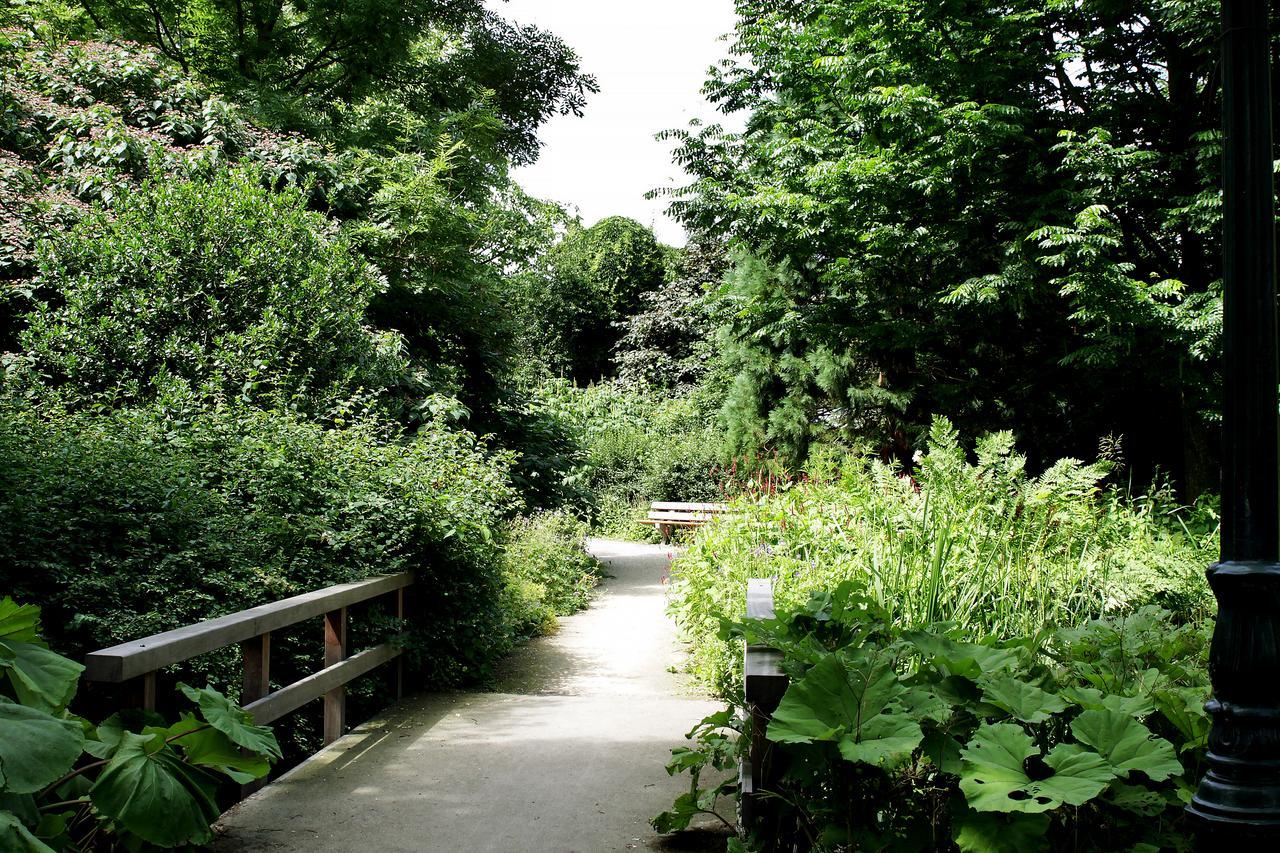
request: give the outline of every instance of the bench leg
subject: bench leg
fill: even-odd
[[[672,536],[672,525],[664,524],[660,526],[661,539],[663,544],[669,544]]]

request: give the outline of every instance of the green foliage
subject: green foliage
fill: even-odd
[[[666,398],[658,391],[612,383],[581,388],[562,380],[549,380],[536,389],[537,410],[545,413],[573,437],[578,449],[572,460],[569,476],[586,503],[580,508],[591,517],[596,527],[613,535],[631,537],[641,532],[636,520],[653,500],[717,500],[720,495],[716,477],[721,441],[719,433],[690,397]]]
[[[586,552],[587,526],[566,510],[557,510],[520,518],[512,523],[503,553],[503,590],[504,610],[516,636],[520,638],[546,633],[554,628],[557,616],[569,615],[587,606],[592,589],[600,582],[600,564]]]
[[[1211,427],[1218,404],[1215,372],[1221,320],[1217,5],[1209,0],[1158,0],[1121,4],[1024,0],[1001,4],[893,0],[739,0],[729,57],[711,70],[704,92],[743,132],[709,124],[671,133],[692,183],[669,191],[673,210],[694,233],[728,237],[743,258],[719,296],[725,307],[722,345],[735,379],[725,407],[729,432],[743,452],[771,446],[799,460],[815,436],[870,437],[901,458],[933,413],[947,414],[969,436],[1008,424],[1027,437],[1035,465],[1086,452],[1100,434],[1124,434],[1143,478],[1155,467],[1173,471],[1194,495],[1214,486]]]
[[[711,684],[726,685],[736,678],[739,650],[719,637],[720,621],[742,612],[747,578],[776,577],[780,601],[798,603],[810,591],[852,581],[906,626],[949,620],[973,636],[1030,634],[1047,625],[1072,626],[1085,619],[1154,602],[1177,608],[1181,618],[1196,619],[1207,613],[1212,601],[1201,571],[1213,560],[1217,529],[1210,515],[1206,525],[1172,504],[1166,494],[1132,501],[1100,486],[1109,464],[1061,460],[1039,477],[1031,477],[1008,432],[980,439],[973,462],[968,460],[950,423],[938,418],[913,477],[881,462],[851,458],[834,468],[815,458],[813,478],[774,495],[738,501],[736,513],[705,528],[673,566],[673,610],[692,643],[693,668]]]
[[[618,379],[625,384],[687,393],[702,381],[716,356],[713,340],[714,320],[706,303],[707,290],[718,285],[725,272],[726,262],[723,251],[713,245],[689,246],[676,253],[673,269],[660,287],[639,294],[639,309],[622,323],[622,335],[615,347],[614,360]]]
[[[125,37],[151,43],[181,67],[230,90],[254,92],[264,109],[290,121],[342,131],[345,104],[359,107],[389,103],[403,107],[417,122],[466,131],[467,143],[522,162],[533,160],[538,150],[537,127],[556,114],[581,113],[587,95],[597,90],[593,77],[580,73],[577,55],[559,38],[535,27],[512,25],[479,0],[370,0],[356,5],[335,0],[296,5],[279,0],[254,0],[237,5],[197,0],[157,3],[146,0],[84,0],[96,20]],[[393,136],[397,128],[388,126],[382,133]]]
[[[390,406],[392,393],[409,379],[397,336],[370,331],[363,323],[366,306],[381,285],[377,274],[321,216],[307,211],[302,193],[291,190],[273,193],[262,188],[259,174],[237,172],[205,182],[151,182],[117,200],[111,215],[95,211],[77,227],[43,244],[35,283],[44,298],[27,317],[22,342],[34,373],[78,399],[130,404],[148,401],[175,384],[217,400],[257,402],[331,417],[360,396]]]
[[[39,636],[39,608],[19,605],[7,597],[0,601],[0,666],[9,676],[9,691],[0,686],[0,721],[6,735],[0,743],[0,842],[6,850],[40,851],[116,847],[139,850],[144,844],[167,848],[204,844],[212,840],[210,825],[222,811],[217,799],[218,784],[225,779],[242,784],[264,777],[282,754],[271,729],[254,725],[249,715],[214,690],[181,686],[182,692],[197,705],[199,716],[187,713],[170,726],[153,713],[144,713],[127,722],[118,714],[97,726],[65,710],[76,690],[82,667],[48,649]],[[25,686],[34,680],[47,686],[49,692],[33,701]],[[30,649],[39,649],[41,656],[34,664]],[[45,701],[49,695],[60,697],[56,704]]]
[[[33,8],[48,13],[57,3],[20,5],[20,27],[0,31],[0,237],[0,279],[21,281],[34,273],[35,247],[47,234],[63,231],[85,214],[88,201],[109,205],[125,189],[145,179],[167,177],[201,178],[230,161],[253,165],[271,186],[298,185],[311,178],[334,184],[337,167],[329,153],[314,141],[265,129],[247,120],[244,110],[215,95],[155,51],[133,44],[85,40],[67,41],[66,35],[87,36],[84,27],[60,18],[55,24],[31,15]]]
[[[665,279],[665,253],[650,230],[635,221],[621,217],[609,217],[588,228],[573,226],[547,253],[540,264],[522,277],[523,316],[527,318],[523,348],[552,373],[566,375],[582,383],[599,380],[608,374],[610,353],[620,337],[615,326],[638,307],[640,295],[658,287]]]
[[[790,684],[765,733],[783,778],[769,800],[780,812],[772,845],[803,850],[897,849],[978,851],[1184,849],[1189,844],[1183,811],[1202,769],[1207,718],[1198,704],[1188,729],[1184,702],[1202,701],[1208,693],[1206,626],[1176,626],[1167,612],[1154,607],[1086,623],[1081,628],[972,640],[950,623],[931,623],[912,630],[849,581],[774,619],[726,623],[726,637],[779,649]],[[692,733],[700,743],[673,753],[672,770],[731,767],[724,758],[745,747],[748,737],[730,726],[740,692],[732,692],[730,710],[710,717]],[[711,798],[718,787],[701,785],[695,775],[691,799]],[[657,819],[663,828],[673,825],[669,814]]]
[[[53,642],[74,655],[333,584],[385,573],[412,571],[435,593],[415,608],[414,646],[431,652],[414,658],[431,684],[450,684],[482,674],[509,643],[501,608],[500,531],[515,497],[504,475],[505,455],[489,456],[473,437],[432,421],[409,437],[367,419],[341,429],[325,429],[291,414],[231,406],[212,411],[171,400],[162,406],[101,412],[33,410],[7,402],[0,413],[0,587],[26,600],[43,602]],[[282,680],[312,671],[318,648],[306,638],[282,635],[273,646],[273,668]],[[186,672],[222,684],[236,683],[233,660],[200,659]]]

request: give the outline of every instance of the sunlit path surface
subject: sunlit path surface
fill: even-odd
[[[682,734],[717,705],[694,694],[671,669],[680,659],[673,626],[664,612],[669,547],[595,540],[590,545],[611,575],[590,609],[563,620],[558,634],[531,642],[503,663],[494,693],[431,694],[411,698],[348,735],[226,814],[220,824],[219,850],[372,851],[614,851],[723,848],[723,838],[689,837],[670,848],[648,827],[647,819],[668,806],[688,782],[667,777],[662,767],[670,748],[684,743]]]

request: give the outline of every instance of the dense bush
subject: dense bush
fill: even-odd
[[[591,591],[599,581],[599,564],[585,551],[587,526],[569,511],[557,510],[519,518],[512,523],[503,553],[504,611],[518,638],[546,633],[554,628],[557,616],[570,615],[588,604]]]
[[[629,385],[673,390],[686,394],[703,381],[716,358],[714,339],[715,316],[707,298],[709,289],[717,287],[728,265],[723,250],[715,244],[699,244],[674,252],[666,280],[660,286],[640,294],[638,310],[620,323],[621,336],[614,350],[614,362],[618,379]]]
[[[740,649],[719,637],[720,621],[743,613],[747,577],[777,577],[779,600],[795,605],[815,589],[830,589],[850,579],[905,626],[949,620],[973,637],[1029,635],[1048,625],[1073,626],[1087,619],[1153,602],[1177,608],[1181,619],[1202,616],[1211,601],[1202,570],[1213,560],[1216,528],[1209,512],[1179,513],[1165,496],[1132,501],[1100,487],[1109,465],[1062,460],[1038,477],[1029,476],[1008,432],[981,439],[970,463],[949,423],[939,418],[912,477],[878,461],[849,460],[839,467],[814,463],[814,479],[761,499],[738,501],[738,514],[706,527],[673,568],[674,611],[693,644],[693,665],[708,682],[725,685],[734,680]]]
[[[610,374],[610,354],[620,335],[616,326],[639,307],[640,295],[658,287],[665,280],[667,250],[658,243],[650,229],[626,217],[609,217],[588,228],[572,224],[564,235],[528,273],[519,277],[517,290],[524,305],[521,311],[528,324],[522,333],[522,345],[528,356],[553,374],[568,376],[581,383],[598,381]]]
[[[242,170],[202,182],[167,181],[147,184],[117,200],[111,215],[96,210],[78,226],[45,242],[39,254],[36,284],[40,298],[20,339],[33,369],[47,384],[69,390],[76,398],[125,403],[146,402],[175,381],[219,400],[265,403],[330,416],[337,407],[354,398],[386,399],[409,378],[398,335],[374,332],[363,324],[366,307],[381,285],[378,275],[323,216],[308,211],[301,191],[270,192],[261,186],[261,174]]]
[[[735,639],[777,648],[791,683],[764,733],[782,780],[756,808],[774,815],[761,829],[768,837],[745,839],[754,849],[843,852],[872,849],[997,853],[1045,850],[1147,851],[1190,848],[1185,808],[1202,770],[1209,723],[1203,704],[1208,694],[1206,627],[1172,624],[1168,613],[1152,607],[1071,628],[972,642],[950,622],[907,629],[897,617],[857,591],[860,584],[846,582],[771,620],[748,620],[731,628]],[[660,829],[678,828],[736,788],[736,777],[720,780],[748,741],[726,711],[702,721],[693,748],[677,750],[669,769],[694,772],[693,790],[655,820]]]
[[[571,476],[591,502],[585,508],[598,528],[613,535],[634,536],[642,532],[635,521],[650,500],[702,501],[719,499],[720,493],[716,473],[720,461],[721,435],[690,397],[669,398],[662,392],[608,382],[583,388],[556,379],[538,387],[536,394],[540,408],[558,421],[574,436],[581,451]]]
[[[333,584],[382,573],[413,571],[430,591],[413,607],[415,646],[430,652],[419,656],[420,677],[436,687],[483,674],[514,634],[501,612],[501,530],[514,496],[504,476],[505,457],[492,457],[471,436],[430,423],[410,437],[365,420],[341,429],[324,429],[290,414],[231,405],[208,411],[169,400],[166,405],[98,413],[24,409],[5,401],[0,416],[0,587],[22,600],[42,603],[52,644],[71,655]],[[314,640],[293,645],[284,637],[273,651],[273,669],[282,681],[313,670],[319,648]]]

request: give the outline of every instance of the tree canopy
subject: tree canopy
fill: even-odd
[[[907,452],[910,442],[890,437],[919,429],[933,412],[947,413],[968,432],[1009,424],[1026,437],[1037,458],[1065,451],[1084,454],[1100,434],[1126,433],[1136,461],[1162,464],[1206,484],[1205,447],[1216,409],[1213,375],[1220,323],[1216,3],[1159,0],[1130,4],[1036,0],[996,5],[965,0],[740,0],[730,58],[713,70],[705,91],[724,112],[747,114],[745,133],[734,134],[712,125],[676,132],[679,159],[695,180],[673,192],[673,210],[696,232],[725,235],[755,259],[741,266],[721,294],[734,309],[725,340],[738,375],[726,411],[743,447],[771,444],[798,456],[822,428],[885,436],[887,452]]]

